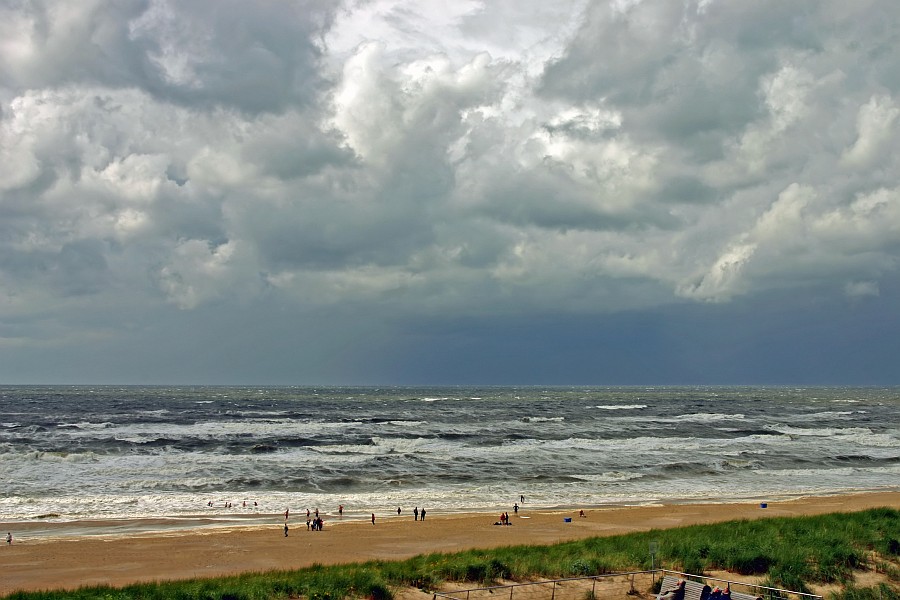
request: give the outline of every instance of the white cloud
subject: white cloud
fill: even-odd
[[[169,300],[182,309],[192,309],[204,302],[221,297],[223,293],[235,293],[243,296],[247,291],[247,281],[241,288],[234,288],[246,274],[240,272],[238,263],[238,245],[234,242],[215,245],[203,240],[184,240],[174,248],[168,264],[160,268],[158,274],[159,284]]]
[[[702,277],[698,283],[681,285],[677,290],[679,294],[686,297],[710,301],[722,301],[729,300],[733,295],[746,292],[748,288],[747,284],[742,275],[747,264],[753,257],[757,249],[755,244],[744,243],[732,245],[726,248]]]
[[[885,144],[895,136],[894,125],[897,120],[900,110],[889,96],[873,96],[867,103],[860,107],[856,124],[857,138],[853,145],[843,153],[843,161],[850,166],[857,167],[863,166],[878,158],[880,153],[886,150]]]
[[[744,164],[749,172],[755,175],[763,173],[768,163],[779,150],[778,146],[788,141],[790,129],[809,114],[807,97],[811,94],[813,86],[812,76],[808,73],[791,66],[784,66],[776,73],[765,77],[760,83],[760,93],[768,114],[767,120],[752,123],[743,134],[737,144],[737,160]]]

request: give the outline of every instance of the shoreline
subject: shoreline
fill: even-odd
[[[33,517],[27,519],[0,521],[0,530],[15,531],[32,543],[73,538],[97,537],[106,539],[138,535],[154,535],[175,536],[206,532],[264,529],[283,524],[283,512],[257,511],[252,513],[229,512],[217,514],[201,513],[159,516],[64,519]],[[900,494],[900,487],[894,489],[856,490],[830,493],[786,494],[762,497],[702,498],[674,498],[577,505],[560,504],[549,506],[522,506],[523,510],[545,514],[577,512],[581,510],[598,512],[646,507],[709,505],[783,504],[813,498],[818,499],[841,498],[885,494]],[[370,511],[345,511],[343,517],[332,511],[320,511],[328,526],[339,526],[356,523],[369,523]],[[498,507],[494,510],[428,509],[433,518],[450,518],[492,515],[511,510]],[[412,511],[406,507],[402,515],[378,512],[377,517],[385,522],[398,519],[412,518]],[[291,508],[290,522],[305,525],[305,510]]]
[[[879,507],[900,508],[900,491],[877,491],[823,496],[810,496],[781,500],[766,500],[767,507],[762,509],[760,501],[724,502],[709,500],[678,503],[584,507],[586,517],[577,516],[581,507],[532,508],[525,503],[517,515],[510,512],[512,526],[493,526],[500,513],[440,512],[429,510],[426,521],[414,521],[411,514],[377,516],[375,525],[354,515],[342,520],[326,516],[324,532],[306,531],[305,511],[289,518],[290,537],[283,537],[284,515],[272,514],[269,523],[210,525],[211,518],[190,520],[190,527],[164,527],[171,519],[141,519],[116,521],[116,528],[106,521],[88,521],[57,523],[1,523],[2,532],[13,531],[14,543],[4,548],[4,577],[0,579],[0,596],[20,590],[70,589],[88,585],[124,586],[130,583],[210,577],[372,560],[401,560],[421,554],[516,545],[544,545],[585,538],[732,520],[797,516],[856,511]],[[43,529],[50,532],[31,536]]]

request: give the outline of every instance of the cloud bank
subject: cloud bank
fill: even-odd
[[[695,338],[698,361],[735,348],[721,328],[736,319],[753,320],[754,327],[725,328],[753,350],[737,357],[760,368],[755,379],[792,379],[761,358],[786,319],[813,312],[823,322],[807,324],[799,336],[815,348],[816,332],[853,344],[831,358],[838,363],[860,345],[892,350],[900,241],[900,66],[894,33],[900,21],[900,8],[888,0],[781,2],[631,0],[546,2],[263,2],[82,1],[5,2],[0,7],[0,341],[4,381],[435,381],[591,380],[592,363],[616,364],[617,372],[595,369],[595,382],[655,381],[654,368],[675,380],[704,382],[727,378],[676,358],[686,353],[672,339]],[[849,363],[850,380],[885,380],[882,368]],[[730,376],[754,380],[751,367]],[[599,347],[616,343],[618,359]],[[862,315],[880,320],[883,334]]]

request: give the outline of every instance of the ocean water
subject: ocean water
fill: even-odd
[[[523,508],[578,507],[666,502],[768,500],[813,494],[900,489],[900,388],[664,387],[643,388],[561,387],[322,388],[302,387],[6,387],[0,387],[0,522],[207,517],[223,523],[261,521],[288,508],[296,514],[316,507],[329,516],[344,504],[347,519],[425,507],[431,512],[508,510],[525,495]]]

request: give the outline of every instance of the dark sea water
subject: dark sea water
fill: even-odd
[[[425,506],[433,512],[509,509],[524,494],[528,507],[582,506],[700,500],[739,501],[855,491],[900,489],[900,388],[631,387],[623,388],[558,387],[334,388],[280,387],[0,387],[0,521],[64,520],[206,515],[227,520],[318,507],[331,515],[343,503],[347,518]]]

